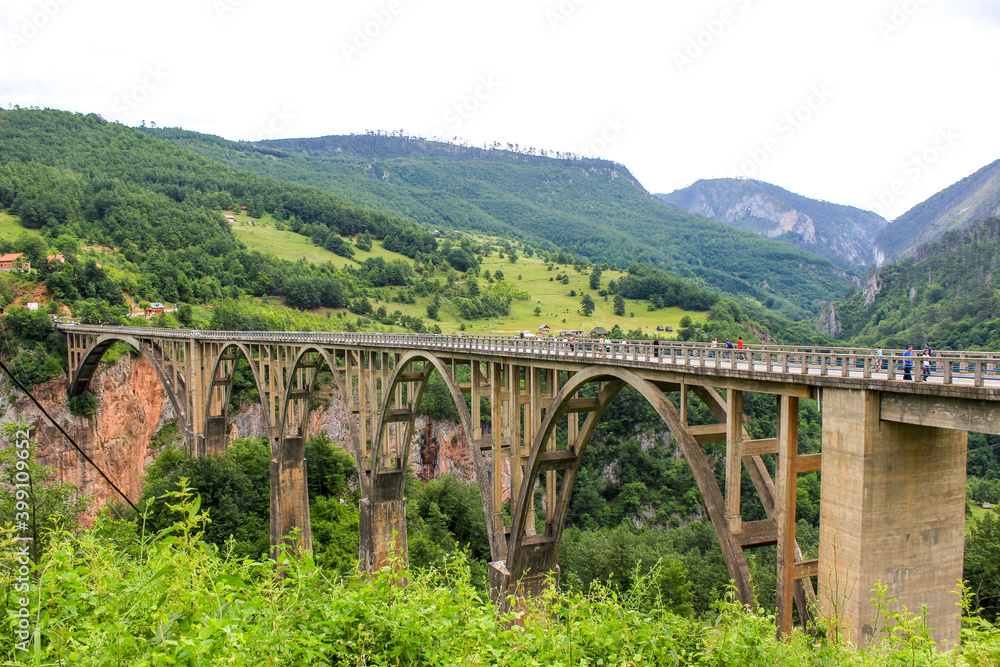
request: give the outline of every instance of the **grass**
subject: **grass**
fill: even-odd
[[[965,523],[965,534],[966,536],[970,535],[972,527],[986,515],[991,510],[987,510],[977,503],[970,503],[970,514]]]
[[[0,211],[0,241],[5,242],[11,242],[15,240],[23,234],[41,237],[41,233],[38,230],[28,229],[22,226],[18,218]]]
[[[469,333],[486,334],[493,333],[512,334],[524,330],[533,332],[546,323],[554,333],[562,329],[577,329],[588,332],[598,325],[610,330],[617,324],[625,331],[638,329],[650,335],[670,335],[655,330],[657,326],[671,327],[676,331],[682,318],[687,314],[694,319],[703,318],[703,313],[671,308],[649,311],[647,302],[626,299],[625,316],[614,315],[612,297],[603,297],[589,287],[589,272],[581,273],[572,267],[553,264],[552,271],[540,257],[521,257],[512,265],[508,258],[494,253],[484,259],[480,275],[500,269],[506,279],[533,296],[528,300],[514,300],[509,316],[499,319],[471,321],[462,320],[448,301],[443,300],[437,323],[427,319],[426,310],[433,297],[418,298],[413,305],[372,300],[373,308],[384,307],[389,314],[397,310],[404,314],[423,318],[431,326],[436,323],[445,333],[458,332],[463,323]],[[292,261],[304,260],[317,264],[329,262],[340,268],[362,262],[369,257],[382,257],[387,260],[398,259],[413,263],[404,256],[384,249],[381,242],[375,241],[371,252],[355,250],[354,260],[336,255],[314,244],[304,236],[275,228],[275,220],[267,215],[253,226],[245,224],[253,218],[241,213],[225,212],[236,216],[237,222],[233,227],[234,233],[249,247]],[[596,305],[593,315],[585,316],[580,312],[582,296],[589,293]],[[315,314],[326,318],[331,328],[341,328],[333,310],[319,308]],[[623,271],[604,271],[600,289],[606,289],[608,282],[623,277]],[[554,279],[559,273],[569,276],[568,285]],[[480,289],[488,289],[489,283],[480,277]],[[382,327],[388,331],[400,330],[396,327]],[[343,316],[355,317],[341,309]]]
[[[386,259],[403,259],[410,262],[408,258],[384,249],[380,241],[373,242],[372,251],[363,251],[351,246],[356,255],[351,259],[340,256],[314,244],[306,237],[293,232],[275,228],[275,221],[269,214],[258,221],[242,213],[226,211],[222,213],[236,216],[236,223],[232,227],[235,236],[250,248],[273,254],[279,258],[295,262],[302,259],[317,265],[329,262],[338,268],[357,265],[370,257],[382,257]],[[254,226],[247,225],[249,221],[255,222]]]

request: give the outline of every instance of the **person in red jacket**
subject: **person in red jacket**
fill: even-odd
[[[745,354],[743,351],[745,348],[743,339],[740,336],[737,343],[737,349],[739,350],[738,354],[738,358],[745,360],[746,358]]]

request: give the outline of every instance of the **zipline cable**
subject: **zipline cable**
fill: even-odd
[[[110,479],[104,472],[78,445],[75,441],[47,412],[31,392],[26,389],[12,372],[7,367],[0,359],[0,367],[24,394],[28,396],[34,404],[58,431],[66,438],[88,463],[92,465],[106,482],[113,488],[138,515],[142,514],[138,509],[129,499]]]

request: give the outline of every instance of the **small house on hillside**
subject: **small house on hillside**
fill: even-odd
[[[550,333],[550,327],[546,324],[544,324],[538,327],[538,334],[541,335],[549,335]]]
[[[161,314],[165,312],[166,308],[162,303],[156,302],[150,304],[145,313],[146,319],[156,315]]]
[[[65,263],[65,259],[64,255],[60,254],[54,255],[49,255],[45,258],[47,262],[54,262]]]
[[[29,273],[31,268],[29,258],[22,253],[8,253],[0,257],[0,271],[15,272]]]
[[[569,329],[559,330],[558,334],[561,336],[581,336],[584,334],[584,330]]]
[[[589,335],[591,338],[607,336],[608,332],[604,327],[597,326],[593,328]]]
[[[231,224],[235,224],[236,220],[235,216],[226,214],[228,215],[224,215],[225,219]]]

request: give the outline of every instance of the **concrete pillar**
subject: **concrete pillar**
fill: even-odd
[[[360,536],[359,553],[359,568],[362,572],[371,574],[389,565],[394,557],[398,558],[402,567],[408,567],[408,550],[406,516],[406,499],[385,500],[380,502],[362,498],[359,507],[360,514],[359,519]]]
[[[206,424],[206,430],[204,438],[204,451],[199,451],[200,456],[206,455],[215,456],[226,453],[227,435],[226,431],[227,421],[225,415],[209,417]]]
[[[306,462],[304,456],[304,439],[300,437],[285,438],[277,457],[271,459],[271,491],[270,498],[271,520],[271,541],[272,549],[276,555],[276,547],[280,544],[290,544],[285,539],[294,529],[299,528],[298,542],[291,545],[294,551],[311,551],[311,531],[306,474]]]
[[[538,574],[531,572],[516,579],[511,575],[506,562],[501,560],[488,564],[489,594],[492,602],[499,613],[505,613],[510,611],[526,613],[520,618],[521,623],[537,609],[540,601],[550,585],[558,588],[560,573],[559,565],[555,565],[550,569]]]
[[[822,396],[823,438],[819,565],[820,608],[823,616],[836,622],[841,632],[856,645],[863,647],[878,629],[870,600],[877,582],[887,585],[887,598],[898,600],[890,605],[890,611],[903,606],[919,616],[922,604],[927,606],[927,623],[940,647],[947,648],[956,644],[961,626],[954,592],[963,575],[965,489],[967,432],[883,421],[879,419],[880,393],[875,391],[824,388]]]

